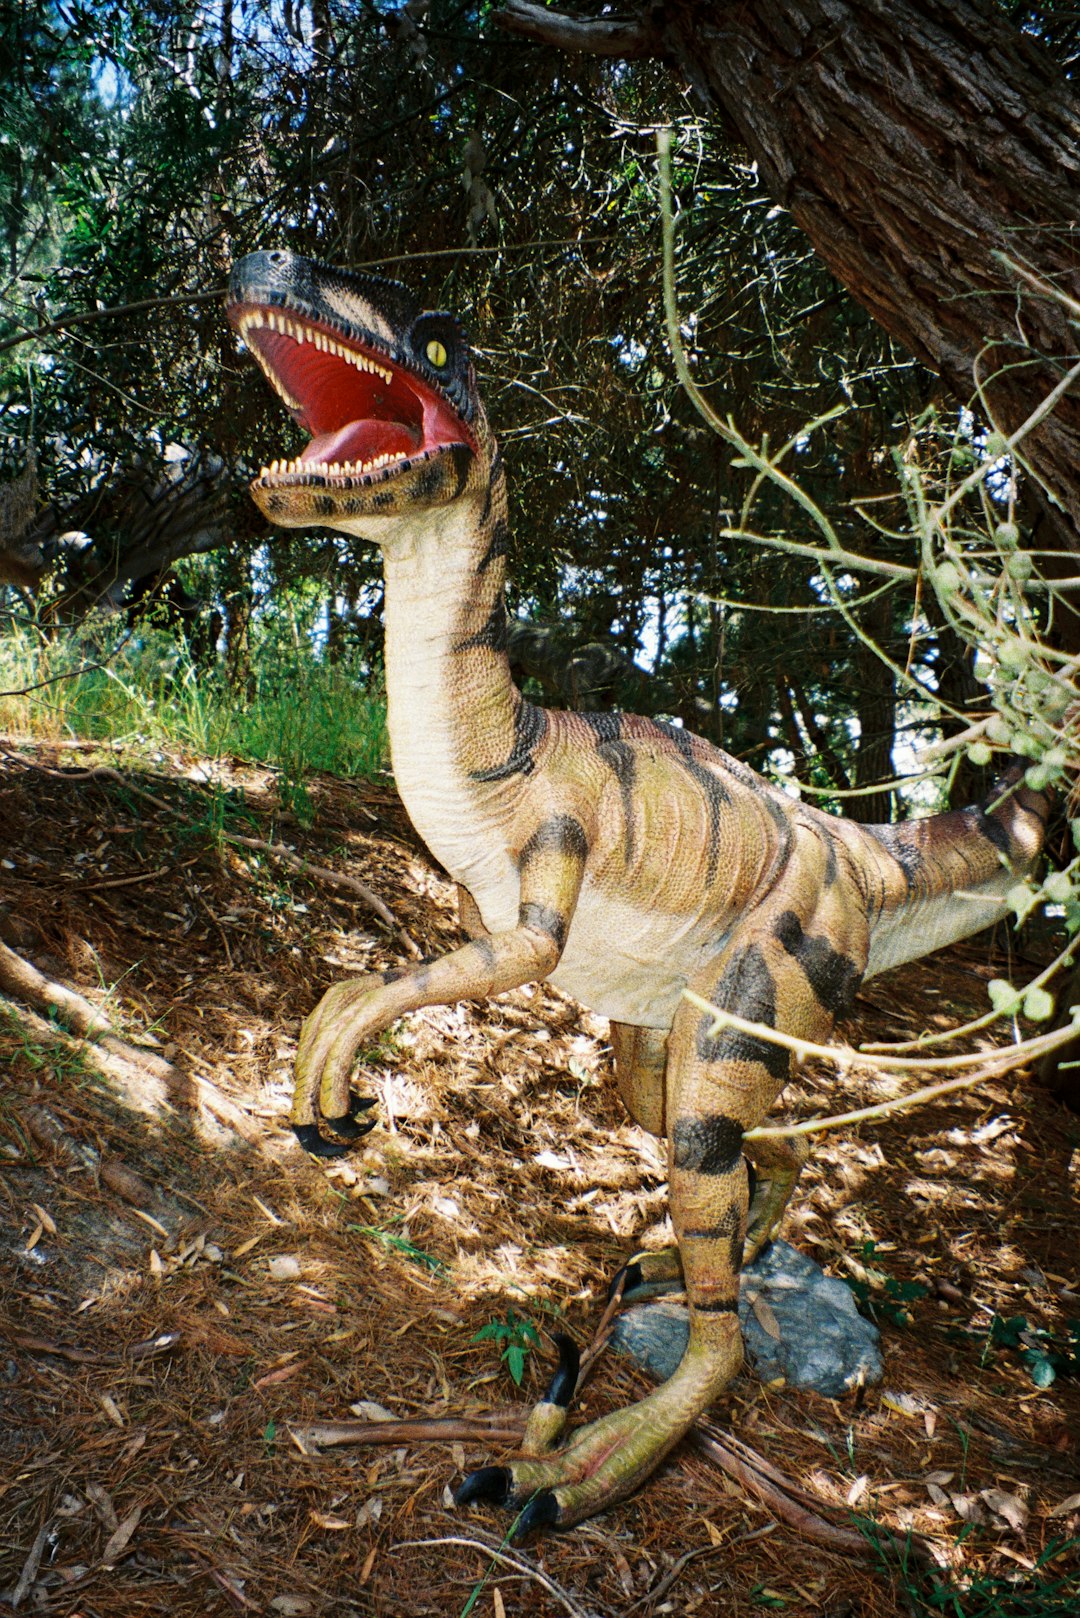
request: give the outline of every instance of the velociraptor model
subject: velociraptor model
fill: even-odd
[[[645,1398],[563,1437],[577,1360],[567,1338],[559,1373],[528,1421],[522,1459],[471,1473],[456,1498],[526,1505],[517,1529],[574,1524],[629,1494],[657,1465],[739,1368],[738,1271],[774,1232],[806,1155],[792,1142],[748,1142],[759,1177],[751,1208],[742,1135],[760,1123],[789,1076],[789,1052],[777,1044],[716,1023],[682,997],[687,987],[744,1019],[812,1041],[825,1040],[863,978],[977,931],[1001,914],[1000,896],[1038,857],[1048,801],[1010,773],[992,804],[895,826],[863,827],[805,807],[705,741],[673,725],[635,716],[544,711],[525,701],[512,683],[505,653],[506,492],[502,463],[477,393],[466,340],[453,316],[421,312],[403,286],[268,251],[243,258],[232,271],[228,315],[311,442],[296,460],[273,462],[251,486],[256,503],[275,524],[331,526],[378,543],[384,561],[388,721],[396,786],[422,839],[459,885],[469,942],[438,959],[333,985],[304,1024],[297,1062],[292,1125],[307,1150],[333,1156],[364,1131],[348,1082],[356,1055],[395,1020],[418,1007],[496,994],[535,979],[548,979],[609,1019],[619,1091],[635,1121],[668,1141],[670,1203],[678,1250],[642,1255],[625,1271],[627,1290],[681,1277],[689,1302],[690,1341],[675,1374]]]

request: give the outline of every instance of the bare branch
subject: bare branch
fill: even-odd
[[[613,16],[589,19],[551,10],[527,0],[509,0],[504,9],[495,15],[497,24],[505,30],[566,51],[623,59],[661,57],[665,54],[660,36],[640,17]]]

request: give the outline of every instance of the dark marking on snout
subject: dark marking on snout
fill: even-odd
[[[788,910],[779,917],[774,928],[774,934],[786,952],[798,962],[820,1005],[835,1017],[845,1015],[850,1009],[862,979],[862,972],[851,958],[835,949],[825,936],[806,934],[796,913]]]
[[[444,457],[439,458],[425,464],[413,481],[410,491],[410,497],[418,503],[428,501],[438,493],[443,485],[445,476],[445,470],[442,464]],[[462,484],[460,478],[458,492]]]

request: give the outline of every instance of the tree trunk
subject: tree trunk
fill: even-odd
[[[969,403],[981,384],[979,414],[1011,433],[1037,407],[1080,355],[1069,307],[1052,296],[1052,288],[1080,301],[1076,198],[1080,175],[1080,108],[1070,85],[1047,51],[994,7],[971,0],[667,0],[631,16],[581,22],[522,0],[509,0],[498,21],[505,27],[567,48],[614,56],[661,56],[671,62],[746,145],[771,193],[791,214],[831,271],[888,332],[946,380],[960,402]],[[1025,441],[1023,456],[1052,497],[1041,494],[1040,544],[1080,553],[1080,390],[1073,390]],[[1080,612],[1063,613],[1060,628],[1070,650],[1080,651]],[[1076,571],[1070,555],[1061,571]]]

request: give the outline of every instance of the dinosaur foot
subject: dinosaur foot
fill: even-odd
[[[456,1505],[491,1504],[518,1512],[510,1534],[515,1541],[541,1529],[570,1527],[624,1498],[647,1476],[685,1429],[685,1420],[668,1428],[663,1420],[645,1419],[642,1405],[634,1405],[612,1413],[577,1431],[562,1449],[554,1449],[566,1425],[567,1408],[575,1390],[578,1371],[578,1353],[571,1339],[559,1336],[560,1363],[545,1396],[532,1410],[523,1442],[524,1458],[505,1465],[480,1467],[467,1476],[454,1495]]]
[[[629,1406],[578,1430],[564,1448],[547,1456],[512,1461],[504,1466],[485,1466],[468,1475],[455,1494],[455,1504],[489,1503],[518,1512],[510,1537],[517,1541],[536,1529],[565,1529],[611,1506],[633,1491],[672,1445],[662,1435],[643,1428],[639,1407]],[[672,1442],[681,1435],[682,1427],[675,1432]]]
[[[324,1117],[321,1121],[328,1134],[323,1134],[317,1122],[292,1125],[293,1131],[304,1150],[317,1157],[334,1158],[347,1154],[356,1142],[375,1127],[375,1118],[359,1120],[357,1115],[377,1105],[375,1098],[350,1096],[346,1113],[338,1117]]]

